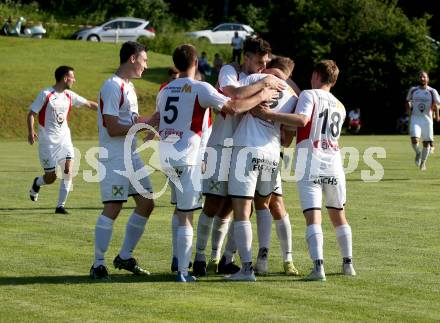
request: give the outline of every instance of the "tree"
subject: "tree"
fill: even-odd
[[[311,70],[314,62],[326,58],[335,60],[340,68],[340,76],[334,91],[348,107],[359,107],[364,111],[363,116],[367,127],[376,131],[388,131],[394,128],[395,119],[403,113],[404,96],[410,84],[414,82],[418,71],[423,68],[429,70],[436,66],[437,57],[428,39],[427,17],[409,20],[396,5],[396,1],[384,2],[373,0],[335,0],[331,1],[319,0],[308,1],[302,0],[291,0],[280,3],[269,18],[269,32],[266,36],[275,50],[282,54],[295,58],[296,63],[295,76],[303,87],[308,87]]]

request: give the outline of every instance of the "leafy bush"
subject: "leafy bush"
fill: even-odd
[[[195,39],[187,36],[183,33],[158,33],[155,38],[140,38],[139,41],[148,47],[152,51],[168,55],[172,55],[173,52],[176,47],[182,44],[189,43],[193,45],[197,48],[199,55],[204,50],[207,54],[208,58],[212,65],[215,53],[219,53],[225,63],[231,61],[232,48],[228,45],[215,45],[208,42]]]

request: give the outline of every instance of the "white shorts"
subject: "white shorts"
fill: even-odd
[[[427,119],[423,118],[411,118],[410,125],[410,136],[412,137],[421,138],[423,142],[424,141],[434,141],[434,139],[433,122]]]
[[[178,176],[178,180],[181,185],[182,191],[176,185],[170,178],[169,183],[171,189],[171,204],[175,204],[177,209],[180,211],[187,212],[196,210],[202,208],[201,178],[201,170],[200,165],[196,166],[179,166],[173,167]]]
[[[45,145],[47,144],[39,144],[39,156],[40,162],[45,171],[45,172],[49,172],[54,171],[56,167],[61,161],[74,159],[74,149],[71,141],[55,145],[53,144]]]
[[[267,153],[256,148],[244,147],[234,147],[231,160],[231,165],[229,179],[228,193],[231,197],[246,198],[253,199],[255,194],[257,194],[264,197],[270,195],[276,186],[276,179],[278,174],[279,162],[279,154]]]
[[[100,160],[99,172],[101,173],[105,171],[105,175],[103,179],[100,183],[101,197],[103,203],[114,202],[126,202],[129,196],[142,194],[144,196],[153,192],[150,180],[146,173],[143,160],[137,154],[132,157],[133,170],[137,171],[141,169],[145,170],[145,172],[140,179],[132,179],[132,181],[136,181],[136,183],[132,183],[129,178],[115,171],[120,171],[125,170],[124,159],[120,159]]]
[[[279,167],[278,173],[276,179],[275,186],[272,192],[272,193],[276,195],[281,196],[283,195],[282,187],[281,172]]]
[[[297,187],[299,192],[301,205],[303,212],[314,209],[321,209],[322,205],[322,198],[324,193],[326,201],[326,208],[330,208],[334,209],[343,210],[346,200],[346,196],[345,175],[338,176],[340,177],[326,176],[322,176],[315,180],[301,180],[297,182]]]
[[[205,152],[207,156],[206,160],[206,170],[203,176],[203,180],[202,181],[203,185],[202,190],[203,194],[214,195],[225,197],[228,195],[228,181],[231,158],[232,151],[232,147],[226,147],[218,145],[211,147],[207,147]]]

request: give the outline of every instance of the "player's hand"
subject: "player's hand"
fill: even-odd
[[[263,120],[270,120],[270,115],[271,111],[268,104],[263,103],[259,105],[250,110],[250,113],[255,117],[259,118]]]
[[[147,131],[147,133],[145,137],[143,138],[143,142],[146,142],[154,139],[156,135],[155,134],[155,133],[151,131]]]
[[[270,103],[275,101],[278,100],[279,96],[279,92],[276,90],[267,87],[260,91],[261,99],[261,101]]]
[[[273,75],[269,75],[263,79],[264,81],[265,88],[269,88],[274,89],[278,91],[281,91],[285,89],[286,87],[283,81],[277,77]]]
[[[32,145],[38,140],[38,135],[35,133],[33,132],[29,134],[28,137],[28,142],[31,146]]]

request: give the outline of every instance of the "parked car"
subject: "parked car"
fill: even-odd
[[[203,30],[191,32],[187,33],[187,35],[195,38],[203,40],[204,39],[214,44],[230,44],[235,32],[237,31],[240,37],[244,39],[248,36],[252,36],[254,34],[254,30],[248,25],[236,23],[224,23],[217,26],[211,30]]]
[[[126,17],[121,17],[109,21],[95,27],[82,29],[75,32],[71,37],[71,39],[108,42],[115,42],[136,41],[139,37],[143,36],[151,38],[155,36],[155,31],[148,21],[142,19]]]

